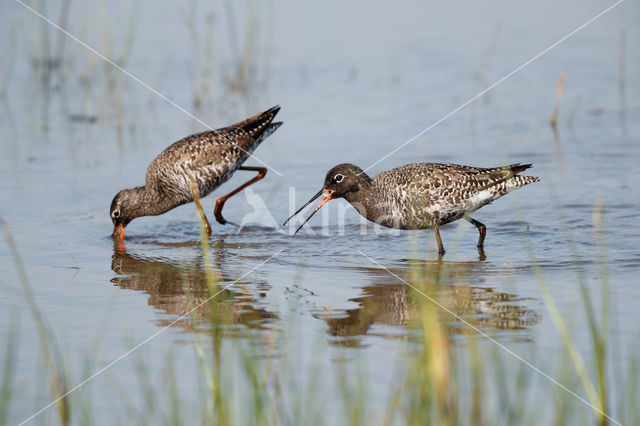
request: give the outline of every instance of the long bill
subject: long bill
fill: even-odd
[[[116,238],[117,238],[121,241],[125,240],[124,239],[124,232],[125,228],[123,224],[119,224],[114,227],[113,237]]]
[[[283,223],[284,227],[290,220],[304,209],[316,199],[322,195],[323,191],[323,189],[322,189],[317,193],[306,203],[293,214]]]
[[[333,194],[333,190],[321,190],[316,194],[303,206],[286,221],[285,224],[294,216],[296,215],[321,195],[323,196],[322,200],[320,203],[313,211],[296,230],[293,235],[296,235],[298,232],[311,218],[325,203],[332,199]]]

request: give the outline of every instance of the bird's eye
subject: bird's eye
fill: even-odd
[[[114,218],[118,218],[120,215],[120,214],[119,210],[114,210],[112,213],[112,217]]]
[[[338,174],[334,176],[334,181],[337,183],[339,183],[343,181],[344,177],[343,175],[339,174]]]

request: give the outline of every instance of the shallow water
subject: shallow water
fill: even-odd
[[[581,350],[590,351],[589,332],[579,304],[581,279],[599,304],[603,276],[610,284],[612,345],[622,346],[621,366],[640,335],[639,236],[640,85],[639,2],[626,1],[383,161],[379,160],[606,8],[599,2],[496,2],[445,5],[366,3],[302,5],[292,1],[229,10],[196,3],[194,7],[117,4],[116,8],[72,3],[68,21],[70,31],[110,58],[125,57],[122,67],[212,127],[220,127],[276,104],[283,105],[278,118],[286,123],[254,153],[272,168],[267,177],[227,203],[224,216],[231,220],[252,219],[241,229],[215,224],[209,250],[223,290],[215,301],[228,340],[240,340],[263,356],[288,357],[299,364],[299,381],[315,381],[312,371],[335,371],[335,364],[370,368],[368,399],[388,400],[388,384],[409,355],[406,342],[421,339],[414,325],[418,304],[406,285],[416,264],[434,285],[448,277],[448,284],[437,290],[453,312],[524,357],[550,368],[563,346],[543,301],[534,268],[539,267]],[[0,213],[14,236],[39,308],[60,343],[73,384],[87,375],[82,364],[90,357],[94,371],[170,324],[137,352],[153,377],[162,377],[170,347],[183,377],[198,375],[200,366],[192,353],[195,330],[208,330],[205,307],[180,318],[207,296],[199,229],[192,203],[158,217],[137,219],[128,226],[124,248],[112,243],[108,206],[117,190],[143,184],[145,166],[169,143],[205,127],[76,43],[66,40],[63,71],[43,72],[37,61],[43,57],[42,33],[49,34],[54,52],[58,33],[12,1],[0,4],[4,49],[0,85],[7,93],[0,101]],[[477,253],[477,231],[465,221],[442,230],[447,255],[439,262],[432,233],[383,230],[365,224],[344,201],[332,201],[294,238],[275,226],[319,189],[329,167],[350,161],[374,173],[415,161],[443,161],[489,167],[511,162],[532,163],[542,182],[522,188],[473,215],[489,228],[484,256]],[[20,345],[15,382],[22,396],[9,411],[12,423],[20,422],[49,402],[48,392],[37,385],[45,367],[11,252],[4,242],[0,247],[0,338],[5,342],[11,328],[19,325]],[[107,398],[115,387],[135,389],[139,384],[130,364],[122,361],[81,390],[94,402],[96,423],[122,400]],[[246,21],[254,18],[256,35],[246,91],[234,92],[228,76],[236,76]],[[556,133],[549,126],[559,72],[566,74]],[[251,177],[238,174],[202,203],[211,219],[215,199]],[[466,323],[448,317],[461,346],[471,337]],[[47,2],[47,15],[58,23],[60,5]],[[620,43],[623,29],[626,42],[622,92]],[[273,349],[274,335],[287,336],[282,348]],[[333,377],[317,382],[318,389],[331,389]],[[53,408],[41,414],[44,422],[56,420]],[[144,399],[133,389],[128,395],[135,405]],[[481,349],[490,357],[493,344],[486,340]],[[126,35],[132,21],[136,30],[129,44]],[[594,218],[602,217],[602,232],[594,228]],[[187,385],[180,391],[187,396],[198,392]]]

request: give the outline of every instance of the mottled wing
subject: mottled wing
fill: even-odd
[[[436,221],[441,224],[453,221],[491,202],[518,187],[538,180],[538,178],[515,175],[531,166],[516,164],[494,168],[483,168],[443,163],[420,163],[410,164],[379,175],[382,179],[393,179],[399,187],[394,200],[387,201],[397,203],[398,216],[408,218],[404,228],[415,229],[433,226]],[[388,172],[389,176],[382,176]]]
[[[180,204],[192,201],[191,180],[196,181],[202,197],[206,196],[222,183],[227,180],[239,165],[238,158],[242,155],[242,151],[237,146],[230,144],[215,131],[211,131],[190,136],[175,143],[169,147],[153,160],[147,169],[146,176],[147,185],[153,187],[161,194]]]
[[[189,136],[173,144],[166,149],[149,165],[146,175],[147,184],[155,188],[159,193],[172,199],[175,203],[180,204],[192,201],[191,183],[192,179],[197,183],[202,197],[207,195],[231,177],[234,171],[242,165],[259,144],[282,124],[272,122],[281,107],[277,106],[230,126]]]

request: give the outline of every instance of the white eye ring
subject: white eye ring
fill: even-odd
[[[116,218],[120,216],[120,214],[119,210],[114,210],[112,213],[112,217]]]
[[[342,174],[336,174],[334,177],[334,181],[337,183],[339,183],[343,181],[344,177]]]

